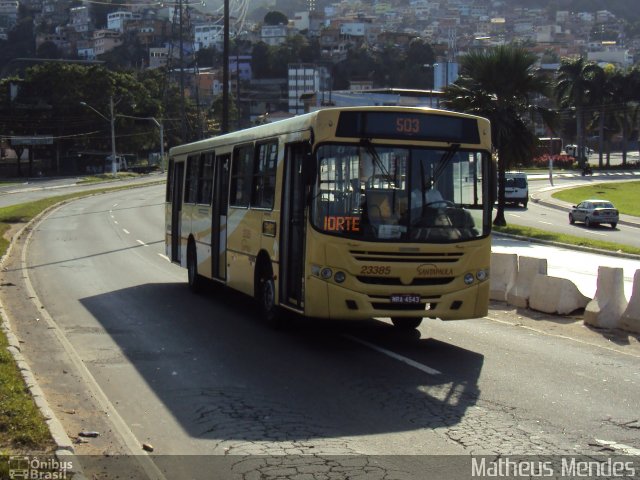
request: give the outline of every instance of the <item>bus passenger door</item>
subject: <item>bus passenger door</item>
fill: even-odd
[[[303,310],[304,306],[305,227],[305,188],[302,171],[304,162],[308,160],[310,149],[308,142],[301,143],[287,144],[285,152],[285,158],[284,187],[282,209],[280,247],[280,259],[281,263],[280,280],[281,303]]]
[[[214,170],[213,200],[212,217],[212,276],[220,280],[226,280],[226,249],[227,227],[228,199],[230,163],[231,155],[225,155],[216,156]]]
[[[172,262],[181,263],[181,217],[183,200],[184,162],[175,162],[172,179],[173,184],[172,189],[173,193],[172,197],[171,220],[171,258]]]

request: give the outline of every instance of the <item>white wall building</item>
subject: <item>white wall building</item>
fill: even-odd
[[[298,30],[296,31],[308,30],[310,26],[310,21],[309,11],[303,12],[295,12],[293,18],[289,20],[294,29]]]
[[[319,92],[323,92],[329,88],[331,77],[326,67],[313,64],[290,64],[288,67],[288,104],[289,112],[295,114],[302,114],[305,110],[304,104],[300,97],[304,94]]]
[[[449,62],[445,61],[434,64],[434,90],[443,90],[447,86],[455,82],[458,77],[458,62]]]
[[[587,52],[587,60],[599,63],[610,63],[618,66],[624,68],[632,66],[634,62],[633,56],[628,49],[612,47],[603,50]]]
[[[284,43],[288,35],[288,27],[284,25],[264,25],[261,29],[261,40],[265,43],[270,46],[275,46]]]
[[[128,21],[141,19],[141,15],[126,11],[119,11],[117,12],[109,13],[107,17],[107,30],[114,30],[122,33],[125,29],[125,23]]]
[[[202,25],[196,25],[194,34],[195,38],[195,50],[197,51],[203,48],[209,48],[214,47],[219,50],[222,50],[224,39],[224,26],[217,24],[206,24]]]
[[[70,9],[70,19],[69,23],[72,29],[77,32],[89,32],[91,22],[89,12],[89,8],[86,6],[81,6],[79,7],[74,7]]]

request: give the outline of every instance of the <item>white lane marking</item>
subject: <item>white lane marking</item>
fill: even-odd
[[[611,448],[615,450],[619,450],[629,455],[640,455],[640,449],[613,441],[602,440],[600,439],[595,439],[595,441],[601,445]]]
[[[591,234],[603,236],[607,236],[608,235],[604,233],[589,231],[591,232],[587,232]]]
[[[138,239],[136,239],[136,242],[143,246],[148,247],[148,245],[144,242]]]
[[[122,229],[125,234],[130,234],[130,232],[126,229],[122,228],[124,229]]]
[[[549,225],[554,225],[554,224],[550,222],[541,221],[537,222],[542,224]]]
[[[118,222],[119,221],[114,220],[114,224],[116,224],[117,226]]]
[[[165,476],[150,456],[140,452],[142,442],[137,438],[104,391],[64,332],[45,308],[41,306],[39,313],[57,338],[71,363],[75,368],[93,398],[98,403],[99,411],[106,414],[107,421],[111,423],[114,432],[123,441],[123,449],[128,450],[128,454],[135,458],[146,474],[146,478],[154,480],[166,480]],[[27,272],[24,278],[29,298],[37,305],[42,305]],[[26,259],[28,248],[24,248],[21,255],[21,263],[23,270],[27,271],[27,263]],[[36,231],[35,227],[28,235],[25,244],[28,247],[32,240],[32,234]],[[53,412],[51,412],[54,421],[60,423]],[[36,225],[40,224],[47,217],[43,217]]]
[[[165,255],[161,253],[158,253],[159,256],[164,259],[168,261],[170,261],[169,257],[168,257]]]
[[[441,372],[428,366],[419,363],[413,360],[388,350],[366,341],[350,335],[342,335],[346,338],[366,346],[378,352],[388,356],[402,362],[423,372],[432,375],[436,375],[441,374]]]

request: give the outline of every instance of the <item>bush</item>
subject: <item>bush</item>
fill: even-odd
[[[571,156],[564,154],[560,154],[552,155],[546,154],[541,156],[533,158],[533,165],[538,168],[544,168],[548,167],[550,157],[553,161],[553,167],[561,169],[570,169],[574,168],[575,158]]]

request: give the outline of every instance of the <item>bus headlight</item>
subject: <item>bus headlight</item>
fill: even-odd
[[[470,285],[474,282],[474,275],[471,273],[466,273],[464,277],[464,282],[465,284]]]
[[[476,277],[478,281],[485,281],[488,277],[488,271],[484,269],[483,269],[481,270],[480,270],[476,273]]]
[[[332,270],[330,268],[326,267],[321,270],[321,277],[326,280],[331,278],[333,274]]]
[[[339,271],[335,273],[334,279],[336,283],[342,283],[345,281],[346,277],[345,273],[341,271]]]

